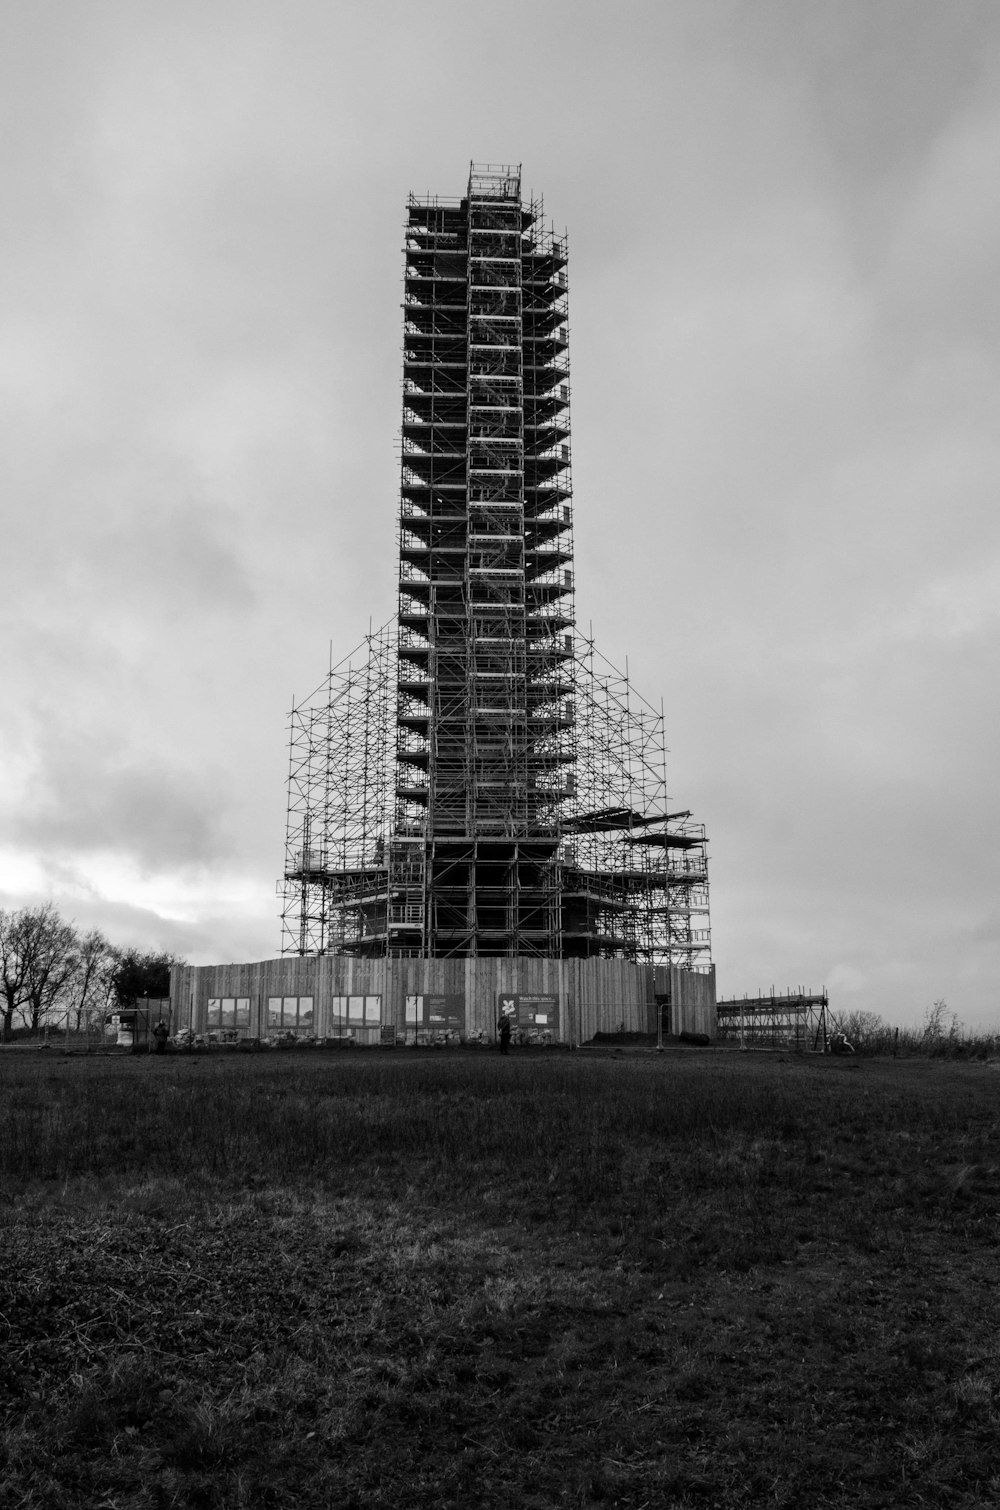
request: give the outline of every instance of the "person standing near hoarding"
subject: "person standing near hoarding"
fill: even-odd
[[[508,1053],[511,1039],[511,1024],[510,1017],[504,1012],[499,1019],[498,1030],[500,1053],[505,1055]]]

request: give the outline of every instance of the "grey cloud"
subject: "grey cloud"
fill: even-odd
[[[194,867],[225,854],[225,808],[220,780],[212,781],[212,773],[163,761],[151,753],[157,731],[128,729],[128,738],[143,753],[121,752],[122,733],[109,729],[102,739],[86,733],[75,738],[63,732],[58,745],[47,744],[41,751],[16,813],[9,822],[9,838],[36,853],[59,856],[109,853],[127,855],[145,869],[158,870]]]
[[[11,421],[0,469],[5,512],[3,733],[10,760],[7,842],[46,864],[53,890],[146,942],[209,959],[270,954],[284,815],[285,715],[291,692],[308,686],[394,604],[401,216],[408,190],[460,193],[469,157],[511,155],[570,234],[578,613],[649,698],[667,700],[671,791],[706,820],[712,837],[715,941],[725,989],[831,981],[844,1001],[911,1018],[941,994],[968,1020],[996,1012],[992,936],[963,930],[996,887],[998,738],[991,712],[1000,638],[993,605],[998,532],[995,146],[1000,17],[991,3],[651,3],[511,0],[511,34],[530,35],[504,96],[482,94],[482,15],[467,4],[336,6],[304,0],[293,27],[274,6],[180,3],[163,7],[12,8],[0,18],[0,105],[4,128],[0,392]],[[223,900],[188,924],[137,907],[95,875],[108,850],[196,897],[192,872]],[[224,901],[235,869],[261,898]]]
[[[62,915],[84,931],[98,926],[114,944],[132,944],[141,949],[165,950],[190,960],[211,960],[215,962],[274,958],[278,950],[279,925],[273,905],[263,905],[238,917],[208,908],[193,908],[194,917],[178,917],[121,899],[110,898],[81,883],[79,877],[53,871],[47,891],[31,892],[0,892],[0,907],[9,908],[38,904],[55,897]]]

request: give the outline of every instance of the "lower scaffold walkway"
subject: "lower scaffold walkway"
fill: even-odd
[[[738,1042],[744,1048],[781,1048],[827,1052],[837,1028],[829,1008],[826,989],[817,994],[800,991],[723,1000],[717,1003],[719,1040]]]

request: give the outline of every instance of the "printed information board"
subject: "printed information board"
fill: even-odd
[[[465,996],[457,994],[432,995],[409,995],[405,999],[406,1027],[439,1031],[464,1031],[466,1014]]]
[[[498,993],[498,1017],[507,1015],[518,1028],[530,1031],[535,1029],[555,1033],[559,1025],[559,996],[516,993]]]

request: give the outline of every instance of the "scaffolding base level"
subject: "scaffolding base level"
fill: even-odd
[[[663,715],[644,703],[622,674],[599,659],[592,643],[566,639],[563,678],[574,689],[574,770],[544,828],[518,834],[434,829],[434,816],[412,810],[413,782],[401,789],[393,765],[393,687],[402,658],[387,626],[371,635],[346,663],[332,669],[317,694],[293,710],[285,874],[281,884],[284,953],[303,955],[338,952],[355,957],[460,957],[617,958],[648,965],[672,964],[703,974],[711,967],[705,829],[686,812],[667,811]]]

